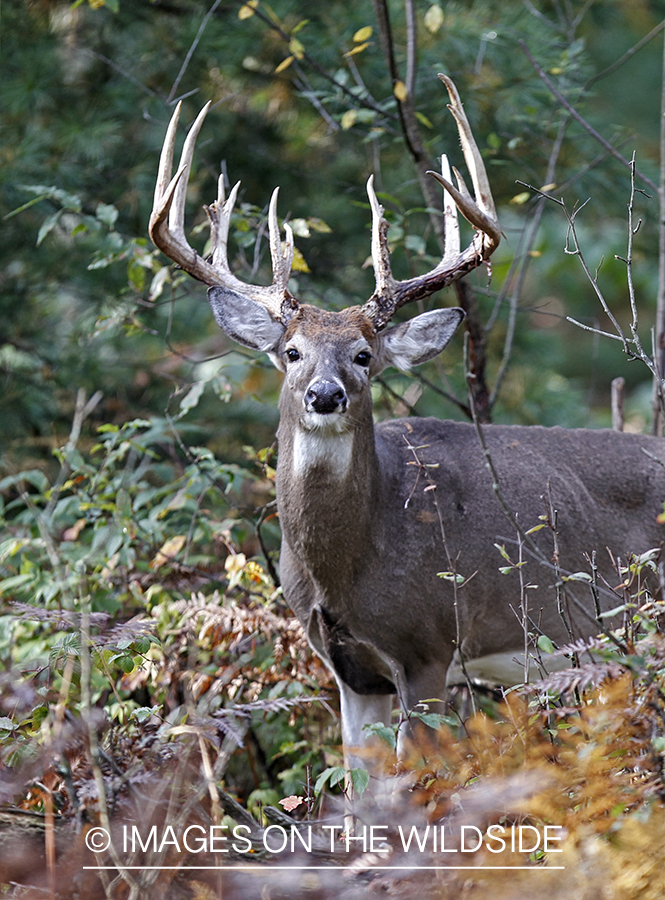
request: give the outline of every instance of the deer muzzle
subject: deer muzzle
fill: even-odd
[[[345,412],[347,405],[347,396],[343,387],[338,383],[325,380],[319,380],[311,383],[305,393],[304,402],[306,410],[311,413],[326,414]]]

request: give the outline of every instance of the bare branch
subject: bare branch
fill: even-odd
[[[504,288],[495,308],[497,313],[499,305],[505,298],[505,294],[510,288],[509,315],[502,358],[488,405],[492,409],[496,401],[509,365],[513,345],[519,299],[530,259],[530,252],[535,242],[547,199],[546,195],[541,194],[534,211],[523,246],[512,262]],[[549,185],[555,181],[556,167],[563,143],[566,129],[570,120],[567,116],[561,123],[549,157],[544,184]]]
[[[519,45],[544,83],[561,104],[580,125],[614,157],[625,166],[630,167],[630,161],[626,159],[589,124],[557,89],[542,68],[531,54],[524,41],[520,40]],[[658,188],[655,183],[640,171],[636,170],[638,176],[652,191],[657,192]]]
[[[589,79],[586,83],[585,87],[587,89],[597,82],[607,77],[623,65],[645,46],[665,28],[665,19],[656,26],[645,36],[621,56],[618,60],[601,72]]]
[[[186,55],[180,70],[173,84],[167,100],[167,105],[171,105],[176,94],[181,81],[184,76],[192,57],[211,18],[220,4],[222,0],[214,0],[213,5],[203,19],[195,37]]]
[[[663,409],[665,405],[663,377],[665,370],[665,45],[664,43],[661,94],[660,162],[659,207],[659,281],[655,327],[653,339],[654,346],[653,357],[655,370],[653,379],[652,402],[652,433],[658,435],[663,434]]]

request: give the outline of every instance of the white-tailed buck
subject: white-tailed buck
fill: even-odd
[[[344,748],[363,745],[365,723],[389,722],[395,693],[406,711],[422,700],[443,697],[447,686],[463,673],[502,684],[524,681],[525,629],[560,642],[596,631],[593,593],[615,606],[621,601],[611,591],[621,582],[615,562],[660,545],[663,528],[655,522],[665,498],[665,469],[648,455],[665,458],[660,439],[617,432],[492,425],[482,431],[501,486],[498,498],[474,425],[420,417],[373,423],[370,380],[390,364],[406,370],[441,353],[464,316],[460,309],[438,309],[386,328],[396,309],[439,290],[486,261],[499,243],[500,232],[484,166],[453,82],[443,75],[474,189],[474,200],[457,174],[458,188],[436,174],[445,189],[446,251],[438,265],[425,275],[397,282],[390,271],[386,221],[369,178],[368,191],[373,216],[372,253],[377,288],[365,305],[331,313],[299,302],[288,289],[294,246],[290,226],[281,244],[274,191],[268,218],[274,283],[266,287],[245,284],[232,274],[227,258],[228,230],[238,184],[225,202],[221,177],[218,200],[206,208],[212,232],[212,256],[204,260],[189,246],[184,233],[185,196],[195,141],[208,107],[203,110],[187,135],[177,175],[171,179],[178,110],[170,123],[161,159],[149,232],[155,245],[187,272],[205,283],[217,323],[235,342],[266,353],[284,374],[278,435],[277,497],[282,537],[280,571],[284,595],[305,628],[311,645],[332,670],[340,689]],[[585,555],[597,552],[596,586],[574,582],[562,587],[562,573],[590,571]],[[471,243],[461,251],[455,205],[476,229]],[[516,563],[519,543],[525,565],[504,575],[498,569],[505,564],[494,545],[504,545]],[[551,522],[522,543],[505,507],[527,531],[549,516]]]

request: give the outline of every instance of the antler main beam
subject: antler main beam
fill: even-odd
[[[453,186],[446,156],[442,156],[442,174],[430,172],[444,187],[445,252],[440,262],[427,274],[401,281],[394,280],[391,270],[387,236],[388,225],[373,186],[373,176],[368,180],[367,189],[372,212],[372,257],[376,280],[376,289],[363,308],[377,332],[383,328],[401,306],[428,296],[473,270],[490,257],[500,242],[500,230],[485,168],[456,88],[451,79],[440,73],[450,97],[449,109],[456,120],[466,163],[471,176],[474,192],[473,198],[458,171],[453,169],[458,187]],[[259,302],[278,320],[287,321],[299,306],[288,288],[294,254],[293,234],[289,225],[285,223],[286,241],[282,244],[277,215],[278,188],[273,192],[269,209],[269,242],[274,280],[270,286],[247,284],[232,274],[228,261],[228,233],[239,182],[225,199],[223,176],[218,179],[218,195],[215,202],[205,208],[210,222],[212,250],[209,260],[202,257],[188,244],[184,229],[185,200],[196,139],[210,107],[209,102],[201,111],[187,134],[176,175],[172,177],[176,134],[181,108],[179,103],[169,124],[161,155],[149,230],[153,243],[185,271],[210,286],[219,286]],[[477,232],[466,249],[460,251],[458,208]]]
[[[172,177],[173,162],[176,134],[181,108],[179,103],[170,121],[161,154],[153,207],[149,224],[150,237],[156,246],[185,271],[210,286],[221,286],[257,301],[267,308],[276,319],[286,320],[298,304],[288,288],[294,252],[293,234],[289,225],[285,223],[286,241],[282,247],[277,215],[278,188],[273,192],[269,209],[269,241],[273,272],[273,283],[269,286],[247,284],[234,276],[229,267],[227,252],[229,226],[240,183],[235,185],[228,199],[225,199],[223,175],[218,178],[218,200],[205,208],[210,222],[212,250],[210,259],[204,259],[189,244],[184,233],[184,219],[187,184],[193,158],[194,146],[204,120],[210,107],[210,102],[202,109],[187,135],[176,175]]]
[[[373,176],[368,180],[367,188],[372,214],[372,257],[376,281],[375,291],[363,308],[377,331],[385,327],[398,309],[406,304],[426,297],[467,274],[489,258],[500,242],[501,233],[485,167],[455,85],[446,75],[438,74],[449,92],[450,102],[448,107],[456,120],[465,160],[472,180],[475,198],[471,196],[459,172],[454,168],[457,188],[451,182],[447,156],[442,156],[442,174],[428,172],[439,181],[446,191],[444,202],[445,250],[441,261],[426,274],[402,281],[395,280],[391,271],[387,238],[388,224],[373,187]],[[457,208],[477,231],[466,250],[460,251],[459,230]]]

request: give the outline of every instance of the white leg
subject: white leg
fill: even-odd
[[[353,753],[353,749],[370,747],[379,740],[363,730],[365,725],[381,722],[387,726],[391,725],[391,715],[394,699],[392,695],[359,695],[341,680],[337,678],[340,695],[340,703],[345,767],[348,769],[361,767],[372,771],[371,756],[357,755]]]

